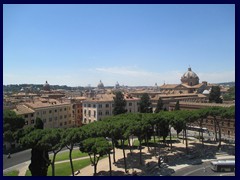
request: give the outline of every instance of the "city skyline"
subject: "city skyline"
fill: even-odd
[[[189,66],[199,76],[200,80],[215,83],[235,81],[235,5],[3,5],[3,84],[43,84],[46,80],[51,84],[74,86],[97,86],[100,80],[107,86],[113,86],[118,81],[120,85],[136,86],[141,85],[152,86],[156,83],[161,86],[163,83],[176,84],[180,83],[180,79]]]

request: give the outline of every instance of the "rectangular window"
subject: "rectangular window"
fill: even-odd
[[[84,107],[86,107],[86,104],[84,104]]]
[[[24,117],[27,118],[28,118],[28,114],[25,114]]]
[[[31,120],[31,124],[34,124],[34,120]]]
[[[105,115],[109,115],[109,111],[107,111],[106,110]]]
[[[94,111],[94,117],[96,117],[96,111]]]
[[[53,111],[49,110],[49,114],[53,113],[51,112]]]
[[[62,119],[62,115],[61,114],[60,119]]]
[[[52,118],[49,118],[49,122],[53,121],[52,120]]]
[[[62,110],[63,109],[60,109],[60,113]]]
[[[65,111],[68,109],[64,108],[64,112]]]
[[[109,107],[109,103],[108,105],[107,103],[105,107],[108,108]]]
[[[62,123],[60,123],[60,126],[62,126]]]
[[[100,107],[98,108],[102,108],[102,104],[97,105]]]
[[[84,115],[86,115],[86,110],[84,110]]]
[[[129,103],[129,106],[132,106],[132,103]]]
[[[35,114],[31,114],[31,117],[35,116],[33,115]]]
[[[96,108],[96,106],[97,105],[93,104],[93,108]]]
[[[64,122],[64,125],[67,125],[67,122]]]
[[[99,115],[101,116],[102,115],[102,111],[99,111]]]
[[[55,109],[55,112],[57,112],[57,109]]]
[[[65,120],[67,117],[67,115],[64,115]]]
[[[91,104],[88,104],[88,107],[91,107]]]
[[[91,116],[91,110],[89,110],[88,113],[89,116]]]

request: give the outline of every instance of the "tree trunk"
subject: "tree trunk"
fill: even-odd
[[[142,140],[139,139],[139,146],[140,150],[139,148],[140,152],[140,165],[142,165]]]
[[[131,156],[132,156],[132,150],[130,142],[130,138],[128,136],[128,144]]]
[[[184,131],[186,130],[183,130],[182,134],[183,138],[183,145],[184,143],[184,139],[185,137],[184,136],[185,132]]]
[[[217,141],[217,124],[215,116],[214,119],[214,124],[215,138],[216,143]]]
[[[170,144],[171,142],[170,146],[171,144],[171,149],[170,147],[172,153],[172,141],[171,130],[171,126],[170,128]]]
[[[110,176],[112,176],[112,171],[111,164],[111,160],[110,151],[108,155],[109,157],[109,164]]]
[[[114,140],[112,136],[112,141],[113,155],[113,159],[114,163],[116,163],[115,154],[115,149]]]
[[[73,146],[72,144],[70,148],[69,151],[70,149],[69,154],[70,164],[71,166],[72,176],[74,176],[74,169],[72,159],[72,154]]]
[[[156,145],[155,132],[154,133],[154,152],[156,156]]]
[[[51,164],[52,168],[52,176],[55,176],[55,161],[56,153],[53,154],[53,159]]]
[[[124,163],[125,171],[127,174],[127,169],[126,158],[124,146],[124,140],[121,140],[122,144],[123,153],[124,159]]]
[[[96,157],[95,153],[94,156],[94,164],[93,162],[94,166],[94,176],[96,176],[97,170]]]
[[[187,133],[185,128],[184,133],[185,131],[185,135],[186,147],[186,154],[188,154],[188,146]]]
[[[43,151],[36,148],[32,148],[31,155],[31,164],[29,165],[29,169],[31,172],[32,176],[47,176],[48,167],[50,164],[49,155],[48,157],[48,152]]]

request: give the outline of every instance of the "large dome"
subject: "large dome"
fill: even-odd
[[[101,80],[100,81],[97,87],[99,88],[97,89],[104,89],[104,86]]]
[[[182,83],[192,86],[199,84],[199,78],[196,73],[191,70],[191,68],[188,68],[188,71],[184,73],[182,77],[181,78]]]
[[[50,91],[50,86],[47,81],[46,82],[43,86],[43,90],[48,91]]]
[[[194,78],[198,78],[197,74],[190,69],[192,68],[188,68],[188,71],[184,73],[182,77],[185,78],[192,78],[190,77]]]

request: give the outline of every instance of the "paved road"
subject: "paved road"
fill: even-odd
[[[194,165],[186,167],[176,171],[176,172],[171,175],[174,176],[235,176],[235,173],[233,172],[216,172],[212,171],[210,167],[210,162],[212,161],[208,161],[198,165]]]
[[[3,169],[7,169],[8,168],[16,165],[30,160],[31,158],[31,149],[27,149],[29,150],[25,150],[17,153],[11,154],[11,158],[9,159],[8,160],[7,155],[3,155]]]
[[[7,155],[3,155],[3,170],[17,165],[25,162],[31,160],[31,149],[27,149],[29,150],[25,150],[17,153],[11,154],[11,159],[10,157],[8,160]],[[70,151],[66,148],[65,148],[60,152],[59,153],[66,151]],[[78,149],[78,147],[73,148],[76,149]]]

